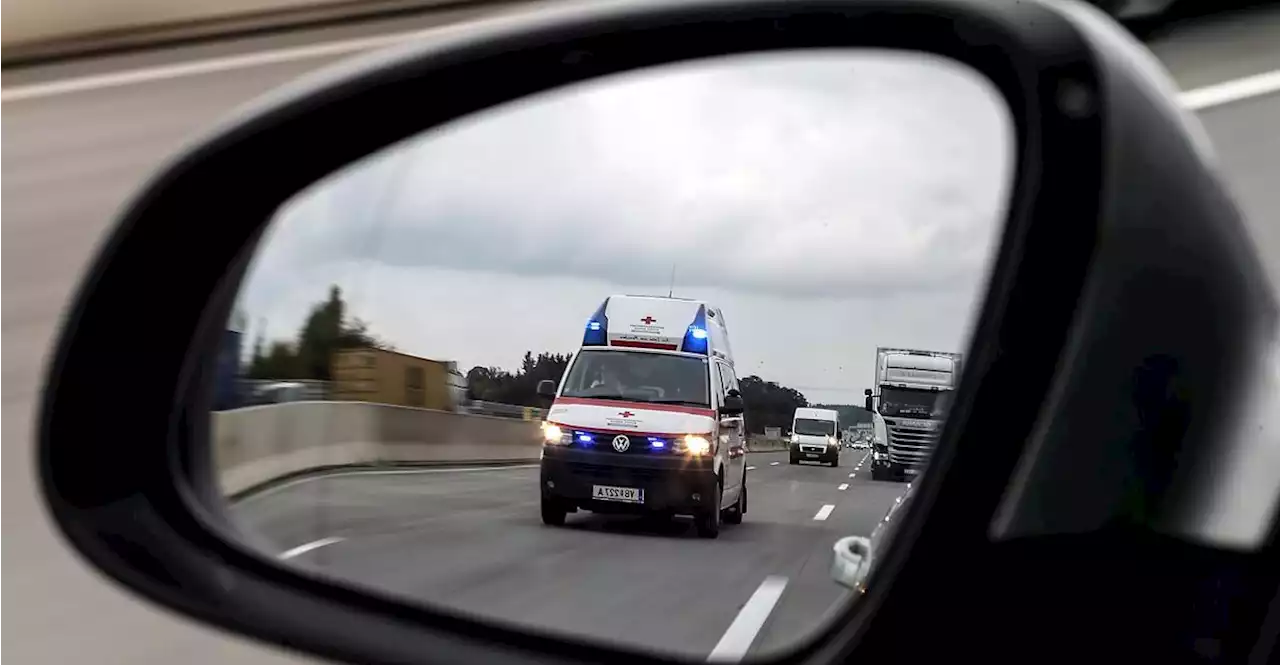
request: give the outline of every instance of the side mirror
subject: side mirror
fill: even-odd
[[[953,60],[986,79],[1009,112],[1013,183],[996,219],[1003,223],[965,354],[976,389],[963,396],[926,477],[928,496],[902,517],[908,535],[875,552],[877,572],[894,575],[852,614],[846,609],[795,653],[809,661],[878,661],[901,634],[931,635],[916,660],[941,643],[957,658],[1009,660],[1025,640],[957,640],[994,625],[1033,625],[1045,643],[1079,638],[1076,626],[1035,616],[1072,607],[1048,594],[1071,580],[1126,581],[1125,599],[1211,573],[1185,545],[1171,545],[1178,559],[1123,580],[1108,557],[1075,557],[1070,568],[1022,574],[1046,560],[1042,547],[1003,544],[1069,534],[1090,552],[1110,543],[1095,527],[1121,520],[1173,536],[1210,540],[1193,511],[1134,512],[1132,505],[1172,506],[1216,484],[1217,464],[1264,422],[1268,403],[1251,393],[1280,325],[1267,274],[1195,123],[1133,39],[1083,3],[817,0],[635,0],[609,3],[578,3],[415,40],[316,72],[239,111],[211,135],[172,159],[130,200],[88,264],[50,351],[32,424],[41,501],[62,547],[147,602],[215,627],[319,657],[378,663],[499,662],[508,665],[566,662],[643,662],[650,653],[594,635],[588,644],[549,625],[528,628],[356,583],[286,567],[279,556],[237,541],[224,481],[248,482],[301,461],[339,462],[349,449],[372,455],[366,423],[335,438],[322,423],[304,428],[326,455],[287,455],[270,435],[261,436],[259,458],[240,458],[245,439],[207,417],[215,352],[272,215],[311,184],[424,133],[545,92],[688,61],[789,50],[884,50]],[[396,408],[394,432],[440,435],[422,448],[500,462],[530,462],[568,447],[541,445],[553,430],[511,418],[486,423],[511,435],[466,438],[455,417]],[[353,557],[379,546],[355,529],[346,541],[332,519],[323,530],[299,529],[283,547]],[[648,589],[660,603],[629,608],[639,618],[665,613],[676,626],[727,607],[717,595],[672,611],[660,589]],[[504,473],[467,474],[522,500],[547,485],[523,470],[507,492]],[[860,582],[871,551],[854,540],[838,552],[842,581]],[[121,320],[147,333],[146,364],[118,347]],[[461,556],[412,563],[437,579],[465,577]],[[126,473],[117,447],[99,445],[92,430],[108,420],[116,437],[130,442]],[[1262,565],[1239,564],[1242,592],[1269,591]],[[1148,647],[1152,630],[1114,631],[1117,653]],[[164,308],[136,295],[154,288],[156,274],[179,286]],[[476,309],[513,327],[534,325],[490,301]],[[1170,616],[1188,616],[1199,595],[1168,594]],[[575,547],[561,569],[604,561],[589,547]],[[529,539],[528,546],[592,536],[570,529]],[[541,521],[559,527],[569,506],[547,501]],[[644,502],[638,488],[604,486],[601,495]],[[989,611],[964,612],[976,578]],[[684,572],[703,575],[716,558],[691,557]],[[1079,474],[1100,460],[1112,465],[1085,486]],[[321,405],[329,413],[367,413],[371,405]],[[503,546],[502,561],[530,563],[518,547]],[[1240,607],[1265,607],[1271,598],[1241,595]],[[517,520],[537,521],[535,506],[520,504]],[[698,522],[718,535],[719,510]],[[652,258],[633,246],[621,261]],[[723,399],[726,411],[744,406],[739,395]],[[461,226],[466,218],[445,213],[440,223]],[[750,527],[732,535],[741,543],[755,538]],[[530,280],[528,299],[549,294]]]
[[[745,412],[745,403],[740,394],[735,390],[731,390],[725,398],[721,408],[722,414],[729,415],[738,415]]]
[[[864,537],[853,536],[839,539],[834,546],[831,574],[833,579],[838,583],[850,589],[857,591],[861,589],[869,573],[872,561],[870,540]]]
[[[864,400],[864,408],[868,411],[874,411],[874,407],[873,394],[871,389],[865,389],[864,392],[865,397]]]
[[[537,384],[536,393],[541,397],[551,399],[555,399],[557,386],[555,381],[543,379]]]

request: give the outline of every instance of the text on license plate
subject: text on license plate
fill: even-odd
[[[593,485],[593,499],[598,500],[634,503],[643,503],[643,489],[611,486]]]

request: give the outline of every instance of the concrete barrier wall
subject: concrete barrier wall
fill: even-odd
[[[225,493],[234,494],[283,476],[322,467],[361,464],[437,463],[441,464],[498,463],[537,460],[541,443],[539,425],[535,422],[357,402],[294,402],[213,413],[213,450]]]
[[[541,435],[539,422],[356,402],[296,402],[217,412],[212,415],[214,458],[225,494],[236,495],[279,478],[325,467],[386,464],[499,464],[537,461],[540,453]],[[747,444],[751,452],[785,449],[783,442],[753,436]]]

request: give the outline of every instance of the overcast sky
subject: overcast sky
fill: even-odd
[[[986,79],[947,60],[878,51],[762,55],[688,64],[602,80],[510,105],[417,137],[316,184],[282,207],[246,281],[240,304],[255,335],[265,319],[269,337],[294,337],[309,306],[325,296],[330,283],[341,284],[355,313],[405,353],[457,361],[464,371],[477,364],[515,368],[525,350],[570,352],[579,344],[585,320],[606,296],[617,293],[666,294],[674,265],[676,295],[708,300],[724,309],[740,375],[756,374],[801,389],[811,401],[857,403],[873,378],[874,347],[882,344],[962,352],[1007,202],[1012,165],[1012,127],[1006,108]]]

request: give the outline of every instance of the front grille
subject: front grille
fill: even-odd
[[[612,445],[612,440],[619,434],[615,433],[600,432],[579,428],[573,428],[570,447],[582,450],[590,450],[598,453],[615,455],[660,454],[667,454],[673,451],[677,437],[667,434],[630,433],[626,434],[629,440],[629,446],[627,450],[621,453],[617,452]],[[589,442],[582,437],[589,437]]]
[[[621,467],[578,462],[567,462],[565,466],[573,475],[581,478],[602,481],[612,481],[624,484],[632,480],[639,481],[653,480],[663,474],[663,470],[631,467]]]
[[[904,426],[899,424],[886,422],[886,427],[889,439],[888,446],[889,458],[892,463],[914,466],[922,465],[927,462],[940,436],[940,430],[933,431]]]
[[[798,449],[802,452],[809,453],[822,453],[826,451],[826,446],[811,444],[800,444]]]

